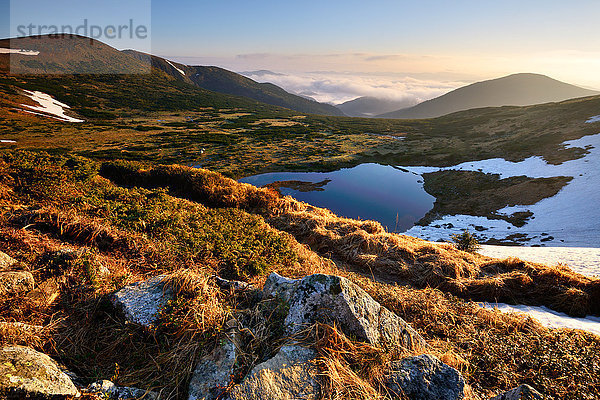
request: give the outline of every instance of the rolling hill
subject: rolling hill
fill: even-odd
[[[377,97],[364,96],[336,105],[345,115],[353,117],[371,117],[401,109],[413,106],[417,103],[409,99],[401,100],[395,100],[376,98]]]
[[[99,41],[81,36],[80,35],[48,35],[6,39],[0,39],[0,48],[23,49],[39,53],[35,55],[9,54],[0,54],[0,68],[6,71],[10,70],[12,74],[47,74],[54,75],[77,74],[144,74],[150,72],[150,65],[121,52]]]
[[[439,97],[424,102],[412,107],[378,115],[382,118],[413,119],[433,118],[459,111],[485,107],[514,106],[523,106],[561,101],[569,99],[597,95],[597,92],[561,82],[543,75],[527,73],[521,73],[500,78],[476,83],[457,89]]]
[[[222,68],[211,66],[189,66],[172,62],[160,57],[126,49],[124,53],[145,62],[150,61],[152,66],[178,79],[212,91],[227,94],[247,97],[264,103],[287,108],[297,111],[312,114],[339,116],[345,115],[339,109],[334,106],[322,103],[292,94],[271,83],[259,83],[251,79],[231,71]]]

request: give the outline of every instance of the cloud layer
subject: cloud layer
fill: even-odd
[[[318,101],[337,104],[360,97],[365,96],[394,100],[400,100],[415,104],[441,95],[460,86],[464,85],[464,82],[427,80],[406,76],[400,77],[392,75],[325,72],[306,72],[281,74],[276,72],[257,71],[255,72],[243,72],[244,75],[259,82],[269,82],[277,85],[292,93],[313,98]]]

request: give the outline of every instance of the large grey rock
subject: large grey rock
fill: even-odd
[[[544,399],[543,395],[529,385],[522,385],[504,393],[494,397],[489,400],[533,400]]]
[[[219,347],[208,357],[199,362],[194,371],[189,385],[188,396],[188,400],[215,400],[224,393],[231,382],[237,356],[237,350],[234,338],[228,337],[223,344]]]
[[[111,300],[115,307],[121,310],[128,321],[147,327],[151,327],[156,321],[161,310],[174,296],[172,289],[167,286],[164,281],[164,276],[158,276],[147,280],[128,285],[118,291],[112,296]]]
[[[123,400],[128,399],[136,400],[140,399],[149,400],[158,400],[159,398],[157,393],[136,388],[128,387],[120,387],[108,380],[100,380],[102,381],[97,381],[89,385],[87,389],[88,392],[100,395],[102,399],[113,400]]]
[[[390,372],[387,378],[387,386],[391,394],[401,397],[403,394],[411,400],[458,400],[464,398],[464,379],[458,371],[451,367],[443,363],[438,359],[430,355],[426,354],[414,357],[408,357],[392,363],[390,368]]]
[[[14,271],[12,272],[0,272],[0,295],[6,295],[17,294],[31,291],[35,285],[35,281],[33,276],[30,272],[24,271]]]
[[[59,398],[77,395],[78,391],[69,377],[59,369],[56,363],[49,357],[28,347],[16,346],[11,346],[0,349],[0,398],[16,399],[29,398]]]
[[[283,346],[274,357],[256,366],[246,378],[238,385],[233,388],[229,394],[229,400],[246,400],[250,399],[263,400],[294,400],[298,399],[309,400],[317,400],[320,395],[320,386],[315,378],[317,373],[316,367],[313,361],[317,354],[312,350],[295,345]]]
[[[425,340],[405,321],[378,303],[362,289],[347,279],[339,276],[317,274],[308,276],[298,280],[286,279],[273,272],[267,279],[263,291],[266,296],[279,297],[289,305],[289,311],[284,322],[286,333],[291,335],[308,327],[316,321],[329,322],[335,322],[345,334],[353,336],[360,340],[373,344],[388,346],[399,346],[411,350],[427,346]]]
[[[11,257],[4,253],[0,251],[0,271],[3,271],[7,270],[15,264],[17,263],[17,261]]]

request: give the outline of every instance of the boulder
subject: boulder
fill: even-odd
[[[528,385],[522,385],[504,393],[494,397],[489,400],[535,400],[542,399],[545,397],[532,387]]]
[[[108,380],[100,380],[102,381],[97,381],[91,384],[87,387],[87,392],[96,394],[101,396],[102,399],[113,400],[123,400],[128,399],[136,400],[140,399],[149,400],[158,400],[159,396],[157,393],[136,388],[128,387],[120,387]]]
[[[0,295],[12,295],[30,291],[35,287],[35,283],[33,275],[29,272],[25,271],[14,271],[10,272],[0,272]]]
[[[279,352],[272,358],[256,366],[243,381],[232,389],[229,395],[229,400],[245,400],[249,399],[264,400],[293,400],[297,399],[314,400],[320,398],[320,386],[315,378],[317,373],[316,366],[312,360],[316,357],[316,351],[295,345],[289,345],[281,348]]]
[[[149,328],[155,323],[161,310],[174,296],[172,289],[167,286],[164,281],[164,276],[161,275],[144,281],[131,284],[114,293],[111,299],[114,306],[122,311],[127,321]]]
[[[291,335],[308,327],[317,321],[326,322],[335,322],[344,333],[371,344],[387,346],[400,346],[409,350],[413,350],[427,346],[425,340],[404,320],[378,303],[362,289],[347,279],[339,276],[318,274],[307,276],[299,280],[293,280],[285,278],[273,273],[268,277],[263,290],[265,296],[279,297],[290,307],[284,322],[286,334]]]
[[[7,270],[15,264],[17,263],[17,261],[11,257],[4,253],[0,251],[0,271],[5,271]]]
[[[237,350],[234,338],[230,336],[225,340],[223,344],[219,347],[208,357],[200,361],[193,373],[190,383],[188,393],[188,400],[215,400],[221,396],[230,384],[234,370],[237,356]]]
[[[412,400],[458,400],[464,398],[464,380],[460,373],[455,369],[443,363],[438,358],[425,354],[414,357],[409,357],[391,363],[390,371],[387,377],[386,386],[391,394],[403,399],[402,394]]]
[[[68,376],[60,370],[56,363],[49,357],[28,347],[16,346],[11,346],[0,349],[0,398],[16,399],[29,398],[62,398],[68,396],[74,396],[78,394],[76,387]]]

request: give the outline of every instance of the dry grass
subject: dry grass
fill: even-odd
[[[214,207],[235,207],[262,215],[271,226],[293,235],[299,242],[309,245],[313,251],[383,280],[406,283],[419,287],[435,287],[464,298],[481,301],[517,303],[547,306],[574,316],[598,313],[600,298],[598,294],[598,281],[575,273],[566,267],[552,267],[513,259],[497,260],[457,250],[453,245],[433,243],[406,236],[386,232],[379,223],[340,218],[328,210],[311,206],[288,197],[282,197],[272,190],[256,188],[247,184],[242,184],[209,171],[179,166],[161,166],[150,169],[139,170],[134,165],[111,164],[103,166],[102,173],[118,183],[128,182],[148,187],[167,187],[174,194]]]
[[[186,225],[189,217],[218,211],[154,191],[114,188],[109,182],[94,177],[84,189],[70,187],[67,194],[100,190],[106,200],[119,201],[108,209],[94,198],[83,197],[84,207],[50,201],[40,207],[35,193],[12,183],[8,209],[4,209],[0,227],[0,248],[21,262],[33,273],[40,287],[47,282],[57,284],[58,294],[53,302],[44,297],[14,297],[0,303],[0,328],[0,344],[25,342],[54,357],[88,382],[98,379],[113,379],[116,383],[159,391],[168,399],[185,399],[188,381],[198,359],[212,351],[232,326],[240,330],[241,354],[235,378],[239,382],[250,368],[272,356],[286,339],[282,332],[282,305],[271,299],[261,299],[258,289],[237,293],[217,289],[212,276],[230,271],[218,253],[190,256],[189,251],[197,247],[172,247],[180,240],[194,244],[200,236],[188,235],[188,230],[207,229],[205,225]],[[468,384],[467,395],[470,399],[485,398],[526,382],[555,399],[591,399],[600,396],[599,338],[575,331],[550,331],[529,318],[485,310],[448,293],[454,293],[464,298],[514,296],[511,292],[531,288],[522,295],[531,301],[556,302],[555,307],[575,307],[571,313],[582,312],[574,298],[589,308],[600,293],[598,281],[587,280],[564,267],[553,268],[511,260],[500,261],[460,252],[449,246],[386,233],[378,223],[338,218],[329,212],[247,185],[242,185],[215,174],[183,168],[160,167],[161,174],[133,169],[126,171],[137,185],[154,186],[173,181],[173,192],[216,207],[234,207],[260,214],[266,220],[253,218],[255,229],[282,240],[268,243],[260,257],[271,260],[268,268],[247,275],[246,280],[259,288],[271,270],[295,278],[318,272],[345,276],[358,284],[377,300],[410,323],[430,344],[428,351],[462,372]],[[316,324],[305,336],[306,343],[317,348],[325,399],[387,398],[382,383],[387,363],[408,354],[389,352],[349,339],[333,327]],[[125,322],[110,305],[109,294],[123,285],[163,273],[177,296],[164,310],[155,330],[147,330]],[[142,199],[145,209],[151,208],[161,221],[174,221],[184,228],[167,232],[148,229],[148,219],[119,226],[119,219],[105,213],[129,203]],[[281,243],[295,256],[289,259],[269,258]],[[241,222],[248,214],[238,212],[225,215],[218,223]],[[13,322],[44,326],[42,330],[29,333],[19,330]],[[219,239],[224,242],[246,240],[237,233]],[[534,290],[539,283],[546,290],[561,289],[553,294]],[[238,258],[246,255],[236,247]],[[122,170],[113,166],[112,174]]]

